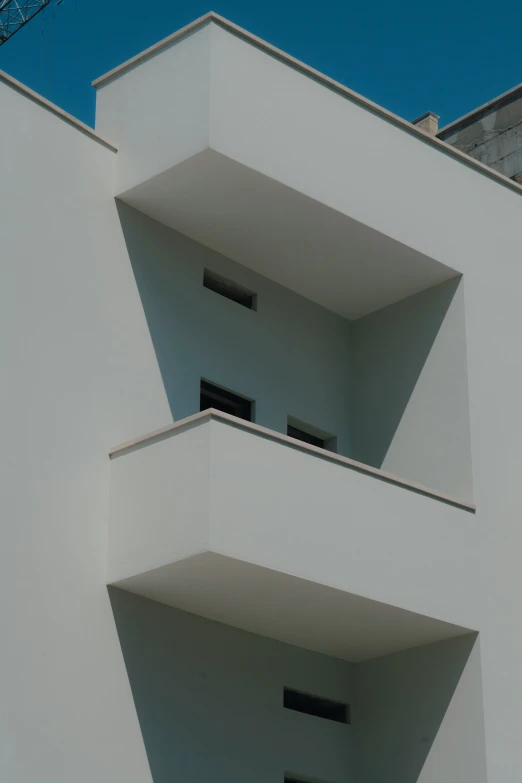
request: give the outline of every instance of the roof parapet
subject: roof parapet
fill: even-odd
[[[420,121],[429,117],[431,125],[440,118],[430,111],[413,121],[410,122],[295,58],[231,22],[218,14],[211,11],[101,76],[92,82],[92,86],[98,89],[102,87],[113,79],[121,76],[127,71],[159,53],[182,38],[193,33],[209,23],[213,23],[305,75],[381,118],[431,144],[448,155],[518,193],[522,193],[522,185],[513,179],[507,177],[444,141],[441,135],[446,129],[434,133],[426,129]]]
[[[0,82],[5,84],[35,103],[39,105],[78,130],[100,144],[113,152],[117,152],[117,147],[98,133],[92,128],[79,120],[61,108],[5,72],[0,69]]]

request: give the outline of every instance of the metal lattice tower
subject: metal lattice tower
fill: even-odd
[[[4,43],[11,37],[46,6],[50,3],[50,0],[0,0],[0,46]]]

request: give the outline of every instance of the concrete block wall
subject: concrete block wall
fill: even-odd
[[[438,134],[440,138],[506,176],[518,181],[522,174],[522,87],[490,103],[481,111],[474,112],[471,116],[452,124]]]

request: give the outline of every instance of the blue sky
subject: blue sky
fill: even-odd
[[[91,80],[211,9],[232,21],[409,120],[428,110],[439,113],[443,125],[522,81],[522,3],[510,0],[497,7],[479,0],[473,4],[426,3],[410,0],[359,2],[324,0],[313,5],[295,0],[266,0],[262,3],[216,0],[211,7],[208,0],[103,0],[65,0],[55,8],[53,0],[50,7],[0,48],[0,68],[89,124],[94,124],[94,90],[90,87]]]

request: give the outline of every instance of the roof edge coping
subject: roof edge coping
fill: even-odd
[[[211,408],[188,416],[147,434],[122,443],[109,450],[109,459],[113,460],[138,450],[143,447],[157,443],[187,429],[213,420],[220,421],[244,431],[255,434],[304,452],[313,454],[327,461],[344,466],[360,473],[375,477],[380,480],[472,513],[476,513],[476,505],[472,502],[459,499],[449,495],[350,458],[298,440],[255,423],[244,420],[232,415]]]
[[[211,22],[215,23],[226,30],[320,83],[344,97],[348,98],[361,107],[370,111],[474,169],[522,195],[522,185],[504,175],[449,144],[437,136],[431,134],[363,96],[265,41],[214,12],[210,11],[142,52],[94,80],[91,85],[98,88],[142,61],[158,53],[176,41]]]
[[[70,114],[5,72],[0,69],[0,82],[7,85],[39,105],[89,137],[114,152],[118,151],[116,146],[103,137],[92,128]]]

